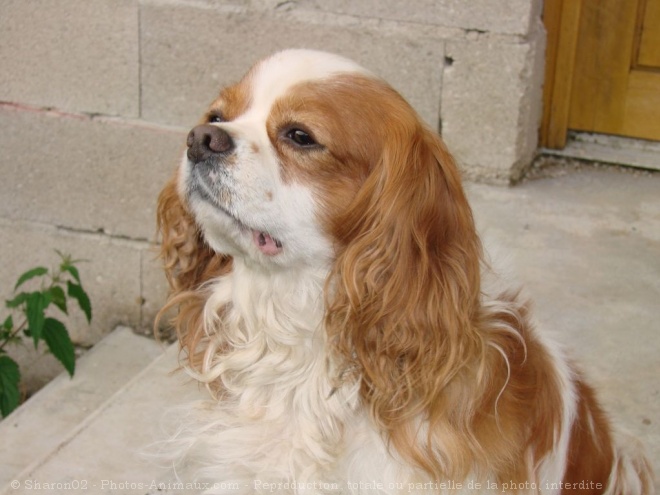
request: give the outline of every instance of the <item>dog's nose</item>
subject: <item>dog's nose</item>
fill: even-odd
[[[198,163],[207,159],[215,155],[226,155],[234,148],[234,144],[229,134],[217,126],[205,124],[194,127],[187,136],[187,144],[188,148],[187,153],[188,158],[194,163]]]

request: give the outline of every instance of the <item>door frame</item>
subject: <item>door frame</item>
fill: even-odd
[[[567,140],[571,95],[580,22],[580,17],[582,2],[578,0],[544,0],[543,19],[547,31],[545,70],[545,82],[543,92],[543,116],[540,131],[539,142],[542,147],[554,149],[561,149],[565,147]]]

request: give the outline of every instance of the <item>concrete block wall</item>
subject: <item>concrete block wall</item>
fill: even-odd
[[[0,211],[0,297],[8,296],[16,276],[32,265],[56,263],[55,247],[89,261],[80,266],[84,284],[88,287],[96,315],[90,329],[81,319],[73,320],[75,340],[90,345],[119,323],[147,329],[165,295],[165,283],[153,255],[155,201],[158,192],[177,164],[187,132],[224,84],[237,80],[254,61],[280,48],[303,47],[333,51],[355,59],[389,81],[407,98],[430,125],[440,130],[468,178],[504,183],[515,180],[534,155],[540,113],[544,36],[540,20],[541,0],[408,0],[85,0],[1,0],[0,5]]]

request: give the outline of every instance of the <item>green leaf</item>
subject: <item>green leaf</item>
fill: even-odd
[[[8,415],[19,405],[20,399],[19,387],[20,377],[20,372],[17,363],[7,356],[1,354],[0,359],[0,412],[4,418]]]
[[[48,273],[48,269],[44,267],[39,266],[27,271],[20,276],[14,288],[14,291],[21,285],[27,281],[35,277],[42,276]]]
[[[75,298],[78,302],[82,311],[85,313],[88,323],[91,323],[92,313],[91,304],[88,296],[84,290],[80,285],[67,281],[67,285],[68,289],[67,292],[69,296]]]
[[[36,348],[41,337],[45,318],[44,311],[50,303],[50,297],[48,293],[34,292],[28,295],[26,302],[26,315],[28,322],[28,330],[29,334],[33,339]]]
[[[75,350],[69,336],[68,332],[63,323],[53,318],[46,318],[44,324],[43,337],[54,356],[61,362],[71,377],[74,375],[75,367]]]
[[[12,315],[9,315],[5,320],[2,325],[2,329],[9,331],[13,328],[13,319]]]
[[[14,299],[8,300],[6,302],[6,307],[12,309],[19,307],[20,305],[24,303],[29,295],[29,293],[24,292],[20,292]]]
[[[8,316],[0,327],[0,341],[2,341],[2,346],[7,341],[11,340],[13,327],[13,320],[12,315]],[[0,353],[4,352],[0,348]]]
[[[74,266],[70,264],[63,264],[61,268],[62,268],[62,270],[67,272],[71,274],[80,286],[81,284],[81,280],[80,278],[78,269]]]
[[[61,266],[62,268],[65,264],[69,264],[71,259],[71,256],[69,255],[64,254],[64,253],[57,249],[54,249],[55,252],[59,255],[62,260],[62,262]]]
[[[59,286],[54,286],[48,290],[52,301],[63,313],[68,314],[67,305],[67,301],[66,296],[63,289]]]

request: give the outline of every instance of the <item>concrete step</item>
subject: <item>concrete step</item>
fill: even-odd
[[[157,467],[140,454],[152,443],[163,438],[158,422],[174,397],[182,398],[190,388],[196,394],[196,387],[169,376],[177,366],[177,347],[164,348],[156,342],[136,335],[129,328],[118,328],[78,361],[76,376],[72,379],[63,373],[0,424],[0,494],[14,494],[45,490],[55,494],[70,489],[86,489],[87,493],[123,493],[127,494],[170,493],[172,471]],[[194,493],[176,489],[177,494]]]

